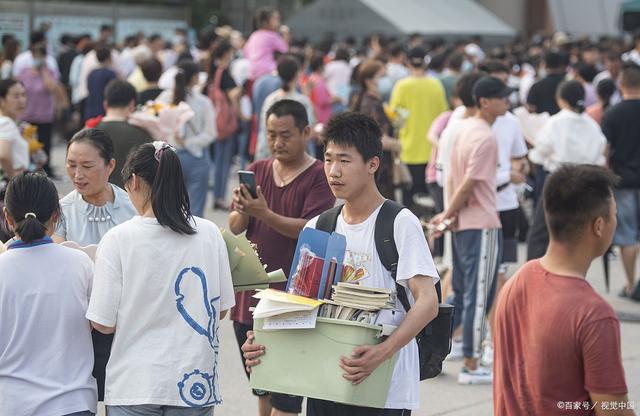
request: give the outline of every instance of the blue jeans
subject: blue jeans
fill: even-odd
[[[491,308],[496,288],[496,279],[499,265],[501,261],[502,241],[502,233],[500,229],[488,229],[486,230],[466,230],[453,233],[453,269],[452,284],[454,292],[452,303],[456,311],[454,315],[454,328],[463,325],[463,353],[465,358],[479,358],[482,351],[482,342],[485,336],[486,324],[485,316]]]
[[[617,227],[613,241],[613,245],[626,246],[632,246],[640,243],[640,190],[636,189],[615,189],[614,194],[617,206]]]
[[[189,197],[192,215],[203,217],[208,191],[209,174],[210,166],[209,152],[205,149],[203,156],[199,158],[194,156],[189,152],[185,150],[178,150],[177,154],[180,160]]]
[[[187,407],[166,406],[156,405],[130,405],[126,406],[107,406],[107,416],[213,416],[214,411],[214,407],[195,408]]]
[[[222,201],[225,199],[227,190],[231,166],[235,149],[239,134],[237,133],[223,140],[218,140],[215,142],[214,163],[214,197],[216,201]]]

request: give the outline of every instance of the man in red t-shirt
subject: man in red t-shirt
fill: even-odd
[[[593,259],[604,254],[611,243],[616,226],[616,206],[612,191],[616,180],[615,175],[605,168],[587,165],[561,167],[547,179],[544,190],[544,207],[551,241],[543,258],[527,262],[506,285],[500,293],[495,312],[494,406],[495,416],[512,415],[594,415],[634,415],[628,408],[627,388],[622,365],[619,322],[611,306],[597,294],[584,278]]]
[[[257,246],[257,251],[263,263],[267,265],[267,271],[282,269],[289,275],[299,233],[310,219],[333,207],[335,200],[324,173],[324,164],[308,155],[305,151],[309,138],[310,129],[305,107],[296,100],[280,100],[266,112],[267,128],[267,141],[273,157],[255,162],[247,168],[255,173],[258,198],[253,198],[245,186],[235,189],[229,221],[229,229],[237,235],[245,231],[247,238]],[[259,404],[260,415],[288,415],[301,413],[302,398],[290,395],[253,391],[260,397]],[[253,329],[253,319],[249,308],[257,305],[257,300],[252,298],[253,290],[236,294],[236,305],[230,313],[239,347],[245,342],[247,331]],[[275,284],[274,288],[284,290],[285,284]]]

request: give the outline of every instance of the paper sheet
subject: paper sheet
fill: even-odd
[[[317,310],[315,309],[309,311],[301,311],[282,314],[272,317],[265,318],[263,324],[263,329],[312,329],[316,327]]]

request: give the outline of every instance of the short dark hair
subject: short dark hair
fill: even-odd
[[[254,19],[254,29],[258,29],[262,27],[269,22],[271,18],[278,10],[273,7],[260,7],[256,12]]]
[[[324,64],[324,56],[321,52],[317,51],[315,52],[314,52],[309,62],[309,68],[311,72],[315,72],[322,68]]]
[[[136,101],[137,94],[135,88],[129,82],[122,80],[115,79],[110,81],[105,88],[104,94],[107,107],[114,108],[123,108],[129,105],[132,100]]]
[[[592,165],[573,165],[569,164],[560,167],[547,178],[544,187],[544,207],[548,229],[551,237],[555,240],[561,242],[574,242],[580,237],[585,227],[597,217],[608,218],[610,206],[610,202],[613,197],[613,191],[618,179],[610,170],[603,167]]]
[[[343,47],[339,47],[335,52],[334,60],[336,61],[340,61],[340,60],[348,62],[349,60],[350,55],[348,49],[347,49]]]
[[[473,88],[477,81],[485,75],[484,73],[478,72],[477,71],[464,74],[459,78],[454,87],[454,96],[458,97],[462,102],[465,107],[469,107],[473,108],[477,106],[473,94]]]
[[[111,57],[111,52],[110,48],[104,45],[102,45],[97,47],[95,51],[96,53],[96,57],[99,63],[104,63],[108,61]]]
[[[494,60],[488,60],[482,63],[478,67],[478,69],[489,74],[496,73],[509,73],[510,71],[507,65],[502,62],[498,60],[492,59]]]
[[[447,67],[457,72],[461,70],[464,60],[465,57],[463,53],[457,52],[453,52],[449,57],[447,63]]]
[[[406,55],[406,50],[404,46],[400,43],[395,43],[390,46],[389,51],[389,55],[392,57],[396,58],[404,54]]]
[[[50,220],[55,213],[60,213],[57,190],[54,184],[46,175],[39,173],[24,172],[11,179],[7,187],[4,202],[11,217],[16,223],[14,230],[24,242],[29,243],[45,236],[47,229],[46,223]]]
[[[594,78],[598,75],[598,69],[593,65],[582,62],[575,65],[575,69],[576,73],[584,80],[589,83],[593,82]]]
[[[100,32],[111,31],[113,31],[112,25],[104,24],[100,26]]]
[[[565,60],[562,54],[558,52],[554,51],[550,51],[545,54],[544,59],[545,66],[550,69],[561,69],[565,64]]]
[[[150,202],[156,218],[159,224],[172,230],[177,233],[190,235],[196,233],[193,223],[193,219],[190,209],[190,202],[180,161],[176,152],[167,147],[159,151],[157,159],[154,144],[150,143],[145,143],[130,151],[121,173],[125,183],[129,181],[134,174],[146,182],[150,189]]]
[[[621,78],[621,85],[626,88],[635,89],[640,88],[640,66],[632,63],[626,63],[623,68]]]
[[[354,147],[362,157],[365,162],[375,157],[381,157],[382,153],[382,132],[380,127],[374,119],[361,113],[350,112],[346,112],[335,116],[330,119],[325,126],[323,134],[325,145],[329,143],[347,147]]]
[[[162,74],[162,63],[156,58],[151,57],[142,62],[140,66],[142,73],[147,82],[153,83],[158,82]]]
[[[309,124],[307,111],[304,105],[297,101],[289,99],[285,99],[276,102],[266,111],[266,121],[271,115],[275,115],[278,118],[289,115],[293,117],[296,126],[301,133]]]
[[[111,160],[115,159],[114,152],[114,144],[108,133],[103,130],[95,128],[86,128],[76,133],[67,144],[67,154],[72,143],[87,143],[93,146],[98,152],[100,156],[104,161],[106,166]]]
[[[33,31],[30,35],[30,43],[31,47],[32,47],[45,41],[46,41],[46,36],[44,32],[42,31]]]

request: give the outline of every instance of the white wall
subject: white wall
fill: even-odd
[[[596,36],[605,34],[612,35],[617,35],[621,34],[619,27],[619,9],[624,0],[548,0],[550,14],[556,30],[578,35],[589,35]]]
[[[525,32],[526,26],[526,12],[527,0],[476,0],[482,5],[489,10],[499,18],[520,32]]]

